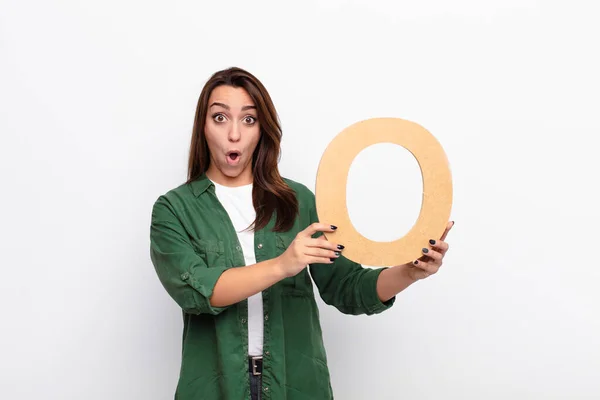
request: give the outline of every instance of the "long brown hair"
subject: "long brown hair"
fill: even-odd
[[[192,135],[189,158],[187,183],[191,183],[207,171],[210,163],[210,156],[204,129],[210,95],[215,88],[222,85],[244,88],[255,103],[260,129],[260,138],[252,158],[253,186],[253,203],[256,214],[256,218],[252,225],[254,230],[260,230],[266,226],[275,211],[276,215],[275,231],[281,232],[287,231],[293,226],[298,210],[298,202],[294,192],[285,182],[279,173],[278,166],[282,133],[281,125],[276,110],[269,94],[261,82],[250,73],[240,68],[234,67],[213,73],[203,88],[198,101]]]

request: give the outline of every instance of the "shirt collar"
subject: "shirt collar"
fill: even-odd
[[[212,181],[207,177],[205,173],[201,175],[196,179],[190,183],[191,189],[194,195],[197,197],[199,196],[211,187],[214,187]]]

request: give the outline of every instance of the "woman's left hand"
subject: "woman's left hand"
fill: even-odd
[[[448,223],[447,227],[439,240],[430,240],[430,244],[429,248],[424,248],[422,251],[424,255],[412,263],[407,264],[408,268],[408,275],[415,281],[426,278],[438,272],[443,263],[443,259],[449,249],[449,245],[444,241],[448,233],[454,224],[454,221]]]

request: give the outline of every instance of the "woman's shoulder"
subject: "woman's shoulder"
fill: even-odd
[[[168,208],[172,210],[172,212],[176,213],[181,210],[188,208],[189,203],[193,202],[196,198],[193,185],[187,183],[183,183],[179,185],[164,190],[156,197],[153,208],[155,209],[160,208]]]

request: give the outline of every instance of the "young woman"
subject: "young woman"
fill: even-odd
[[[335,230],[335,221],[318,221],[313,193],[303,184],[279,176],[278,165],[282,132],[275,108],[267,91],[256,77],[238,67],[216,72],[207,82],[198,101],[191,144],[187,182],[159,197],[152,210],[151,231],[151,258],[159,278],[168,293],[182,309],[184,318],[182,362],[175,398],[180,400],[303,399],[329,399],[333,397],[313,283],[324,302],[352,315],[381,313],[392,306],[396,294],[415,282],[437,272],[449,246],[444,240],[452,222],[440,240],[431,240],[430,249],[423,249],[424,255],[413,263],[380,269],[365,268],[343,257],[344,244],[326,241],[321,234]]]

